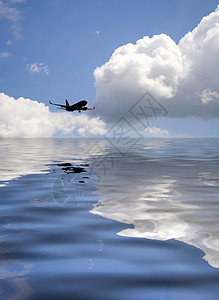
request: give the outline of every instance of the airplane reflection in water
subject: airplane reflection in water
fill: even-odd
[[[1,170],[0,175],[0,187],[8,185],[10,181],[29,174],[40,174],[44,173],[47,174],[50,169],[50,165],[54,165],[54,161],[61,161],[65,160],[65,162],[70,164],[66,168],[71,166],[71,162],[75,152],[76,154],[78,148],[82,153],[86,152],[87,148],[89,147],[89,143],[93,143],[92,140],[76,139],[31,139],[27,139],[0,139],[1,156],[5,158],[0,161],[0,166]],[[78,159],[74,159],[75,164],[82,162],[77,154]],[[67,172],[72,171],[70,168],[66,169]],[[58,145],[64,145],[61,147]]]
[[[215,162],[200,156],[194,159],[194,154],[188,155],[188,154],[176,156],[167,155],[166,150],[160,150],[155,146],[158,150],[153,157],[150,154],[152,145],[147,145],[146,151],[142,152],[131,153],[123,160],[119,160],[115,170],[106,176],[101,178],[97,185],[98,188],[97,193],[100,199],[94,206],[90,213],[99,215],[103,217],[121,222],[129,225],[127,229],[120,231],[118,235],[129,237],[148,238],[146,239],[165,240],[174,239],[194,246],[205,252],[204,258],[212,267],[219,268],[219,208],[218,197],[219,175]],[[161,147],[166,148],[165,141]]]

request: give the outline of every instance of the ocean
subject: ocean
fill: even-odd
[[[0,245],[0,299],[31,300],[45,299],[102,300],[144,300],[177,299],[208,300],[219,299],[219,143],[219,139],[119,139],[115,140],[99,139],[55,139],[0,139],[0,218],[1,222]]]

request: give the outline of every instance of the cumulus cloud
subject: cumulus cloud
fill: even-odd
[[[47,76],[49,73],[49,71],[48,66],[43,63],[35,63],[37,62],[30,64],[27,65],[27,69],[32,73],[37,73],[42,72],[46,74]]]
[[[209,89],[205,89],[207,90],[203,90],[199,96],[201,99],[203,103],[208,104],[209,102],[217,100],[218,102],[219,98],[219,93],[215,92],[216,91],[212,91]]]
[[[105,133],[104,122],[97,118],[90,118],[83,114],[79,115],[73,115],[67,112],[57,113],[53,113],[49,111],[49,107],[42,103],[28,99],[20,98],[17,100],[2,93],[0,93],[0,104],[1,108],[0,113],[0,137],[51,137],[57,134],[65,136],[67,135],[73,136],[82,135],[91,136]]]
[[[216,10],[202,19],[200,23],[193,31],[188,33],[176,44],[170,37],[165,34],[156,35],[151,38],[146,36],[139,40],[134,44],[129,43],[116,49],[108,62],[101,66],[96,68],[94,72],[96,90],[97,94],[96,101],[97,113],[102,116],[105,120],[110,122],[122,114],[124,115],[133,104],[147,91],[151,93],[168,111],[168,117],[180,117],[195,116],[203,119],[218,118],[219,104],[218,97],[214,97],[219,91],[219,62],[218,58],[219,42],[219,5]],[[211,101],[203,101],[203,91],[211,90]]]
[[[169,134],[168,130],[159,128],[157,127],[149,127],[145,128],[145,129],[144,133],[149,136],[159,137],[168,136]]]

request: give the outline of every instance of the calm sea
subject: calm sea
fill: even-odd
[[[134,140],[76,139],[0,139],[0,146],[0,275],[0,299],[20,300],[32,299],[114,300],[181,299],[204,300],[219,299],[219,139],[150,139]]]

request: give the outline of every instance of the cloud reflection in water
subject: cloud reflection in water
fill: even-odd
[[[212,267],[219,268],[219,215],[218,188],[219,176],[216,162],[217,156],[218,140],[216,148],[214,139],[202,148],[202,144],[198,145],[198,140],[187,140],[175,141],[165,140],[159,142],[148,142],[145,147],[134,149],[122,160],[117,161],[115,169],[106,176],[101,178],[97,185],[98,189],[97,193],[100,199],[94,206],[91,212],[107,218],[131,225],[130,227],[121,231],[117,235],[129,237],[134,237],[161,240],[175,239],[196,247],[205,252],[204,258]]]

